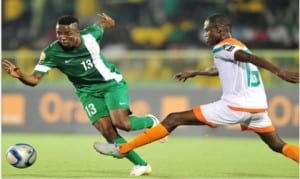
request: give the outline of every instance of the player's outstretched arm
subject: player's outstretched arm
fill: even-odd
[[[271,72],[276,75],[280,78],[286,81],[293,83],[299,83],[299,72],[292,72],[285,70],[281,69],[264,59],[260,57],[254,56],[256,55],[249,54],[241,50],[239,50],[235,52],[235,60],[243,62],[249,62],[257,66],[265,69]]]
[[[99,24],[103,27],[106,28],[113,27],[115,24],[115,20],[113,19],[108,15],[104,13],[99,13],[97,14],[100,18]]]
[[[21,69],[11,62],[9,60],[5,59],[4,59],[2,63],[5,70],[9,75],[20,80],[20,81],[26,85],[31,86],[35,86],[39,83],[43,76],[44,75],[39,74],[25,75],[21,70]]]
[[[173,78],[175,80],[180,82],[184,82],[189,78],[191,78],[197,76],[216,76],[218,75],[218,71],[216,67],[212,66],[214,67],[210,67],[203,70],[198,70],[188,71],[180,72],[174,75]]]

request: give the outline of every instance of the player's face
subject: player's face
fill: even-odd
[[[78,27],[79,26],[75,23],[73,23],[69,25],[63,25],[57,24],[56,27],[56,36],[61,45],[67,48],[74,47],[76,47],[78,44],[78,40],[80,40],[79,32]]]
[[[204,34],[203,34],[205,41],[208,45],[213,45],[217,44],[220,40],[221,36],[220,31],[217,26],[217,25],[210,23],[209,20],[206,20],[204,23]]]

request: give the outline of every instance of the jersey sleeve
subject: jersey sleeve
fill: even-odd
[[[87,27],[81,31],[82,36],[83,35],[90,34],[98,41],[96,42],[100,42],[102,39],[104,33],[104,29],[101,25],[97,24],[93,24],[93,25]]]
[[[45,74],[51,69],[56,67],[56,66],[53,62],[48,54],[47,55],[45,51],[43,51],[40,56],[39,61],[36,65],[34,69],[34,73],[39,73],[44,75]]]
[[[215,57],[218,58],[223,59],[227,61],[235,61],[234,56],[234,55],[237,50],[245,50],[244,48],[233,44],[225,43],[227,44],[224,44],[218,47],[213,50]]]

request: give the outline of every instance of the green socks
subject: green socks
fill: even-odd
[[[148,163],[144,161],[136,152],[132,150],[133,151],[130,151],[126,157],[129,160],[135,165],[137,165],[146,166],[147,164]],[[114,140],[114,142],[119,144],[124,143],[126,143],[126,140],[120,136],[118,138]]]
[[[141,117],[133,116],[129,116],[129,119],[131,123],[131,131],[143,129],[150,128],[153,124],[153,120],[149,117],[145,116]]]
[[[141,117],[133,116],[129,116],[129,119],[131,123],[131,129],[132,131],[137,130],[148,128],[152,127],[153,126],[153,122],[152,118],[145,116]],[[138,165],[145,166],[147,165],[147,161],[146,163],[135,151],[131,151],[127,154],[126,158],[131,161],[134,165]],[[121,143],[126,143],[126,140],[120,136],[118,138],[114,140],[114,143],[123,144]]]

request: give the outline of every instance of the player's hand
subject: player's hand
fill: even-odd
[[[115,20],[111,18],[111,17],[104,13],[98,13],[97,15],[101,18],[99,23],[100,23],[101,26],[105,28],[107,28],[111,27],[115,25]]]
[[[188,78],[196,76],[194,75],[196,74],[192,71],[183,71],[185,72],[180,72],[174,75],[173,78],[175,80],[179,82],[185,82]]]
[[[276,74],[277,76],[286,81],[293,83],[299,83],[299,72],[292,72],[284,70],[279,70]]]
[[[8,60],[7,59],[3,59],[3,62],[2,63],[5,70],[9,75],[13,77],[18,78],[20,77],[21,73],[20,69],[14,64]]]

